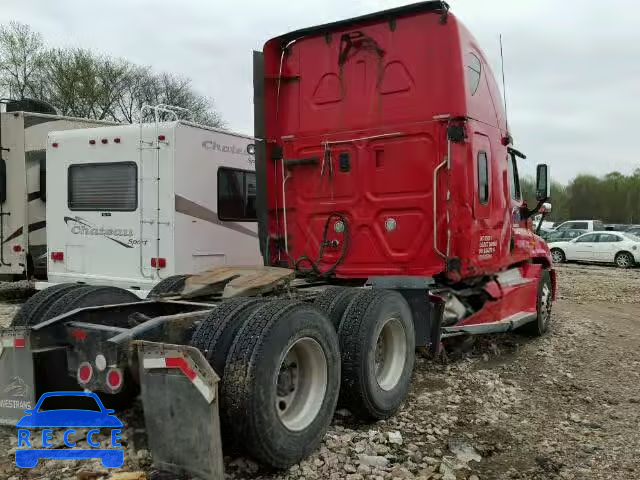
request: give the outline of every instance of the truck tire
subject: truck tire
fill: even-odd
[[[76,309],[86,307],[118,304],[136,302],[141,300],[134,294],[121,288],[105,286],[84,286],[72,290],[57,299],[46,311],[41,318],[45,321]],[[128,327],[127,319],[124,319],[122,325],[116,325],[114,326]]]
[[[415,333],[411,309],[402,295],[398,292],[387,290],[362,290],[352,301],[345,312],[338,332],[342,359],[342,375],[340,403],[360,418],[378,420],[387,418],[397,411],[407,396],[415,360]]]
[[[236,440],[244,446],[248,453],[260,461],[275,468],[287,468],[305,458],[318,447],[332,419],[337,401],[340,379],[340,360],[337,334],[325,314],[307,303],[276,300],[260,306],[246,319],[236,337],[227,358],[222,394],[226,406],[225,413]]]
[[[37,292],[27,300],[13,318],[11,325],[16,326],[24,326],[35,325],[41,322],[41,316],[60,296],[84,285],[78,283],[61,283]]]
[[[223,379],[225,365],[227,356],[237,333],[243,322],[257,306],[267,301],[261,298],[248,298],[244,297],[224,301],[205,318],[196,328],[190,341],[190,345],[199,349],[203,354],[218,376]]]
[[[338,329],[343,315],[349,304],[357,294],[361,292],[361,289],[350,287],[329,287],[322,292],[315,300],[314,303],[317,308],[326,313],[336,329]]]
[[[176,295],[180,294],[184,288],[186,280],[191,276],[189,275],[173,275],[162,280],[152,288],[152,290],[148,293],[147,298],[161,297],[174,294]]]
[[[536,309],[537,312],[536,319],[526,324],[520,328],[521,332],[527,335],[537,337],[544,335],[548,331],[551,317],[552,303],[552,290],[551,277],[548,270],[543,270],[541,276],[538,286]]]
[[[64,283],[49,287],[36,293],[27,300],[13,318],[12,323],[13,326],[30,326],[40,323],[42,314],[57,300],[63,295],[75,289],[84,286],[81,284]]]

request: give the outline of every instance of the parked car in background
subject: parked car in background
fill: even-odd
[[[605,227],[602,221],[598,220],[574,220],[568,221],[562,223],[555,228],[556,231],[565,230],[576,230],[597,231],[604,231]]]
[[[586,233],[572,240],[555,242],[550,246],[553,263],[562,263],[568,261],[578,261],[602,263],[613,263],[621,268],[630,268],[640,261],[640,237],[626,232],[599,231]]]
[[[638,236],[640,236],[640,226],[634,226],[625,231],[625,232],[631,234]]]
[[[550,231],[541,237],[548,243],[551,243],[561,241],[566,241],[574,239],[587,232],[587,230],[569,229],[568,230],[554,231]]]

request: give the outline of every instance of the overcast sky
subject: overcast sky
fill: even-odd
[[[529,158],[521,168],[531,175],[537,162],[550,163],[553,178],[565,182],[582,172],[603,174],[613,170],[629,173],[640,166],[636,137],[640,99],[640,8],[631,0],[575,0],[571,1],[523,0],[508,2],[501,0],[450,0],[452,12],[464,21],[482,45],[496,73],[500,71],[498,34],[503,33],[506,67],[509,120],[516,144]],[[247,133],[253,131],[251,51],[260,48],[267,39],[290,30],[349,17],[412,2],[397,0],[180,0],[0,0],[0,22],[15,20],[28,24],[43,34],[48,45],[83,47],[151,66],[157,70],[179,73],[191,78],[198,91],[215,99],[217,107],[231,129]]]

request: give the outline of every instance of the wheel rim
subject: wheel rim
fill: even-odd
[[[320,411],[326,394],[328,371],[327,361],[323,349],[317,341],[308,337],[304,337],[295,341],[285,353],[281,362],[277,377],[275,409],[280,420],[287,429],[294,431],[302,430],[312,423]]]
[[[561,252],[557,251],[554,251],[550,254],[552,255],[552,259],[554,263],[561,263],[563,259],[563,256]]]
[[[542,287],[540,302],[540,310],[541,322],[544,329],[550,320],[552,304],[551,297],[551,290],[548,284],[544,283]]]
[[[627,268],[626,267],[630,266],[630,260],[627,254],[622,254],[618,256],[618,266]]]
[[[393,317],[386,320],[381,329],[376,342],[375,359],[375,370],[377,383],[383,390],[388,391],[393,389],[398,383],[403,373],[407,355],[406,334],[400,319]]]

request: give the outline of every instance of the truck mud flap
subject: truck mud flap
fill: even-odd
[[[29,347],[29,330],[25,328],[10,328],[0,330],[0,424],[15,426],[16,422],[25,415],[24,410],[33,407],[37,400],[35,388],[34,357]]]
[[[210,480],[224,479],[224,471],[219,419],[218,377],[199,350],[193,347],[142,341],[136,341],[140,373],[141,395],[148,441],[155,468],[175,474]]]

